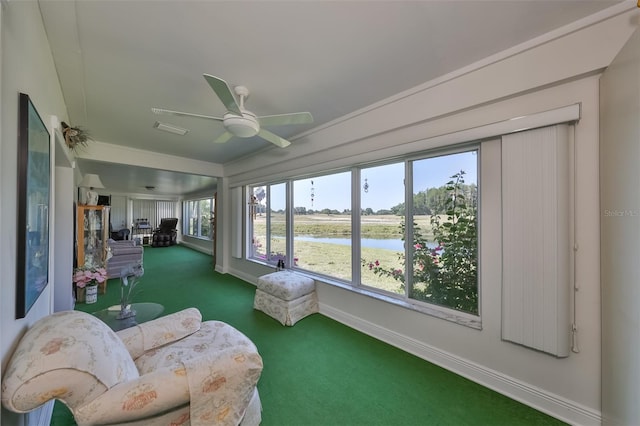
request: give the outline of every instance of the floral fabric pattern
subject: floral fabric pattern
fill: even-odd
[[[254,309],[259,310],[277,320],[283,325],[292,326],[302,318],[319,311],[317,296],[315,290],[315,280],[287,270],[272,273],[259,277],[254,302]]]
[[[201,322],[201,312],[192,308],[120,332],[116,335],[100,320],[86,313],[71,311],[51,315],[40,320],[25,334],[8,364],[2,385],[2,402],[6,408],[18,412],[29,411],[54,398],[62,400],[72,411],[78,425],[124,424],[137,425],[242,425],[252,426],[260,423],[260,404],[256,386],[262,370],[262,360],[254,344],[240,332],[227,324],[217,321]]]
[[[293,300],[289,301],[284,300],[258,289],[257,288],[254,300],[254,309],[259,310],[277,320],[283,325],[292,326],[300,320],[310,315],[319,311],[318,301],[316,292],[311,293]]]
[[[175,341],[192,334],[200,329],[202,317],[199,311],[195,308],[189,308],[168,316],[162,317],[152,321],[138,325],[134,327],[122,330],[116,333],[124,343],[132,357],[135,359],[142,355],[146,351]]]
[[[95,396],[121,383],[138,378],[138,372],[128,352],[116,334],[101,321],[89,314],[75,311],[65,311],[48,316],[36,322],[27,332],[21,340],[6,369],[2,386],[2,403],[9,409],[19,412],[30,411],[53,397],[63,400],[70,406],[82,403],[84,397]],[[59,372],[64,371],[69,380],[52,380],[50,376],[53,365]],[[76,381],[82,379],[84,391],[80,394],[72,392]]]
[[[282,300],[290,301],[315,291],[315,280],[290,271],[281,271],[262,276],[258,278],[257,288]]]

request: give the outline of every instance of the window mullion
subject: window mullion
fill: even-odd
[[[413,252],[414,248],[412,243],[414,239],[413,218],[413,210],[414,206],[413,199],[413,161],[405,161],[405,177],[404,181],[405,193],[405,215],[404,219],[405,223],[404,247],[405,255],[405,297],[409,298],[413,284]]]
[[[271,254],[271,185],[266,185],[266,194],[265,213],[265,222],[266,226],[265,233],[265,247],[266,245],[265,254],[266,260],[269,261]]]
[[[293,185],[291,181],[287,181],[285,184],[285,228],[286,244],[285,248],[286,258],[286,265],[289,269],[294,266],[293,255],[293,218],[294,214],[293,209],[294,209],[293,198]]]
[[[351,192],[352,196],[351,203],[351,226],[352,272],[352,286],[359,286],[362,284],[361,275],[361,269],[360,265],[362,256],[361,251],[361,194],[360,184],[361,182],[361,170],[358,168],[353,168],[351,178]]]

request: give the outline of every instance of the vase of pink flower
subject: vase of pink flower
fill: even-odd
[[[106,284],[107,276],[106,268],[84,267],[74,269],[73,280],[76,290],[76,299],[79,303],[84,300],[86,304],[98,302],[97,301],[98,286]],[[84,297],[81,296],[84,292]]]

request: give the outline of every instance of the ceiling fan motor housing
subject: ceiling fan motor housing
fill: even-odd
[[[243,116],[227,113],[223,117],[223,124],[226,129],[235,136],[243,138],[253,137],[259,132],[260,126],[255,114],[245,110],[243,112]]]

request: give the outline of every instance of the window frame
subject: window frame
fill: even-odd
[[[200,211],[201,210],[200,203],[203,201],[209,201],[210,209],[211,212],[215,211],[215,196],[209,197],[201,197],[187,200],[183,200],[182,205],[183,219],[182,228],[183,236],[209,241],[213,241],[213,226],[210,222],[208,235],[202,235],[202,230],[203,216]],[[192,203],[196,203],[197,219],[197,235],[191,234],[189,229],[192,216],[190,212],[189,205]],[[211,216],[205,220],[211,221]]]
[[[325,283],[409,309],[476,329],[482,329],[481,314],[481,265],[480,258],[481,236],[481,167],[482,141],[474,141],[388,159],[353,165],[347,168],[342,168],[301,176],[293,176],[283,181],[247,185],[248,188],[286,183],[287,201],[287,244],[286,267]],[[405,286],[403,296],[362,283],[360,266],[361,252],[361,207],[360,180],[362,171],[373,167],[402,162],[404,166],[405,209],[404,218],[405,223],[411,223],[413,208],[413,162],[421,160],[473,151],[477,151],[476,172],[477,203],[476,207],[477,249],[476,253],[477,271],[478,315],[409,297],[409,285]],[[351,172],[351,281],[296,267],[291,261],[293,242],[293,182],[297,180],[310,179],[345,172]],[[247,255],[245,260],[273,266],[269,262]],[[405,241],[413,241],[413,226],[406,228]],[[411,275],[412,262],[408,261],[405,267],[405,283]],[[409,244],[404,253],[407,259],[412,259],[412,248]],[[253,229],[249,231],[247,240],[251,241]]]

